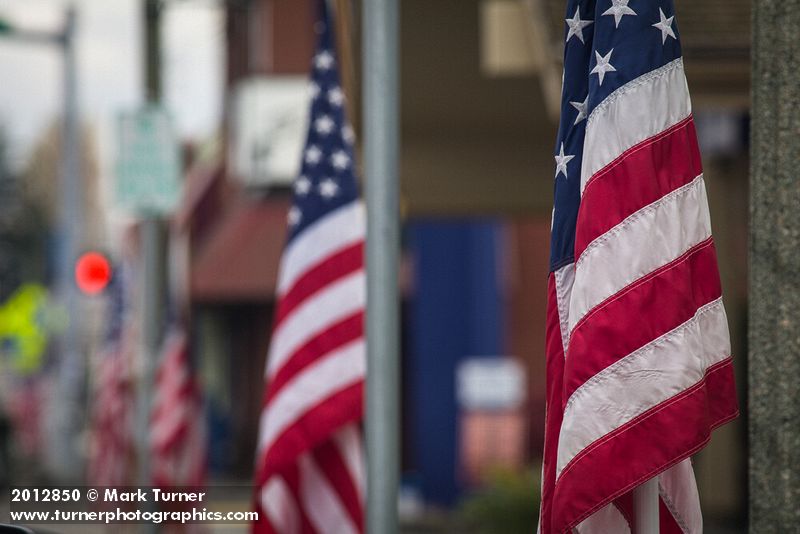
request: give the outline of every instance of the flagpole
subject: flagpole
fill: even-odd
[[[659,496],[658,477],[656,476],[639,486],[633,490],[634,510],[636,529],[637,534],[659,534]]]
[[[366,425],[367,466],[367,533],[372,534],[393,534],[398,531],[397,498],[399,475],[399,316],[398,266],[399,262],[399,195],[398,156],[399,152],[398,55],[398,0],[363,0],[363,64],[365,192],[367,215],[366,263],[367,271],[367,315],[366,322],[367,344]]]

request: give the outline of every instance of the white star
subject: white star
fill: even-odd
[[[586,98],[583,102],[570,102],[570,104],[579,112],[575,120],[574,125],[576,125],[583,120],[587,119],[588,98],[588,94]]]
[[[556,171],[555,178],[557,178],[560,173],[564,174],[565,178],[568,178],[567,166],[568,162],[572,160],[576,156],[572,155],[564,155],[564,144],[562,141],[559,154],[555,156],[556,166]]]
[[[637,14],[634,10],[627,6],[630,0],[612,0],[612,6],[601,15],[613,15],[615,20],[615,27],[618,27],[621,20],[624,15],[631,15],[636,16]]]
[[[324,115],[314,121],[314,127],[317,132],[322,135],[328,135],[333,132],[334,126],[335,128],[335,123],[332,118],[328,115]]]
[[[579,7],[577,7],[573,18],[565,20],[569,28],[567,37],[565,38],[568,43],[572,36],[577,36],[580,41],[585,44],[583,33],[583,29],[594,22],[591,20],[582,20],[580,17]]]
[[[336,195],[339,190],[339,186],[334,180],[330,178],[326,178],[320,182],[319,187],[319,193],[322,197],[326,199],[330,199]]]
[[[331,162],[333,167],[338,170],[345,170],[349,166],[350,160],[350,156],[343,150],[337,150],[331,157]]]
[[[322,157],[322,151],[318,146],[314,145],[310,145],[306,150],[304,155],[306,163],[313,165],[315,165],[319,163]]]
[[[672,28],[672,24],[674,19],[674,16],[666,18],[663,10],[659,7],[660,22],[651,25],[660,30],[662,35],[662,45],[665,44],[666,38],[669,36],[676,40],[677,38]]]
[[[355,134],[353,129],[350,124],[346,124],[342,129],[342,136],[344,140],[348,145],[352,145],[355,139]]]
[[[311,99],[316,99],[320,92],[320,88],[318,84],[315,82],[311,82],[309,85],[309,92]]]
[[[292,206],[288,212],[287,217],[288,224],[292,227],[298,225],[302,218],[302,213],[298,207]]]
[[[327,98],[331,105],[338,107],[342,105],[344,101],[344,94],[340,87],[336,86],[329,90],[327,94]]]
[[[327,70],[333,67],[334,63],[334,57],[328,50],[324,50],[317,53],[314,58],[314,63],[315,67],[321,70]]]
[[[597,64],[589,74],[598,74],[599,78],[599,85],[603,86],[602,85],[604,78],[606,72],[614,72],[617,70],[610,63],[610,59],[613,49],[611,49],[605,56],[601,56],[599,52],[595,51]]]
[[[311,187],[311,183],[309,179],[305,176],[301,175],[296,181],[294,187],[294,191],[296,195],[301,196],[305,196],[310,191]]]

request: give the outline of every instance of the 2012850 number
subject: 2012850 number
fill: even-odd
[[[12,488],[11,493],[11,502],[62,502],[79,501],[81,497],[81,493],[79,489],[53,488]]]

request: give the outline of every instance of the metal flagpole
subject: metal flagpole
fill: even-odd
[[[371,534],[392,534],[398,532],[397,499],[399,472],[399,300],[398,277],[399,249],[399,208],[398,161],[399,145],[398,62],[398,33],[399,17],[397,0],[363,0],[364,148],[367,219],[366,261],[367,271],[367,317],[366,322],[368,365],[366,393],[367,497],[367,531]]]
[[[61,237],[56,258],[55,291],[68,319],[65,331],[59,340],[60,356],[55,394],[50,401],[52,405],[47,425],[54,437],[49,440],[46,460],[54,474],[63,481],[78,480],[81,470],[79,450],[75,446],[81,418],[81,403],[80,396],[85,364],[81,348],[80,328],[74,318],[80,315],[77,291],[72,280],[73,265],[82,241],[83,185],[81,181],[81,160],[80,125],[77,92],[77,74],[75,43],[77,14],[74,6],[69,5],[66,10],[63,30],[55,33],[45,31],[18,29],[0,20],[0,35],[25,43],[60,46],[63,59],[63,116],[59,178],[60,205],[59,210],[59,232]]]
[[[63,104],[62,151],[60,174],[60,192],[61,196],[60,231],[63,237],[59,259],[57,290],[66,309],[68,320],[67,327],[61,340],[61,361],[58,374],[59,396],[54,411],[57,415],[56,424],[59,445],[55,448],[56,470],[66,481],[79,479],[81,472],[80,456],[74,445],[80,425],[81,415],[81,392],[85,363],[81,340],[80,324],[76,319],[80,314],[80,304],[72,276],[75,261],[82,242],[83,210],[83,185],[81,177],[81,166],[80,127],[78,113],[77,73],[75,39],[77,15],[73,5],[66,9],[64,29],[60,40],[63,54],[64,98]]]
[[[163,221],[155,214],[145,214],[141,222],[142,302],[142,364],[138,395],[138,430],[139,434],[138,475],[140,485],[152,484],[149,432],[155,369],[163,328],[163,309],[166,279],[165,258],[166,254],[165,241],[166,237]],[[144,51],[144,78],[146,103],[159,104],[162,96],[161,61],[161,24],[162,0],[143,0],[143,13]],[[144,525],[141,531],[150,534],[158,531],[157,525]],[[157,507],[155,503],[147,503],[148,511],[155,511]]]
[[[658,477],[656,476],[634,489],[633,494],[636,532],[640,534],[659,534],[659,500]]]
[[[72,278],[74,262],[82,242],[83,184],[81,180],[81,136],[78,100],[77,65],[75,45],[77,14],[75,6],[67,5],[63,30],[59,32],[19,29],[0,19],[0,36],[35,45],[56,45],[61,49],[63,60],[63,116],[59,178],[60,205],[59,210],[59,230],[61,237],[56,257],[55,292],[68,317],[65,331],[59,340],[61,359],[59,363],[55,395],[51,397],[52,408],[48,410],[50,417],[46,424],[54,437],[48,440],[46,455],[48,466],[59,479],[66,481],[79,479],[81,471],[80,455],[76,446],[82,411],[80,397],[85,363],[82,351],[80,327],[74,319],[80,315],[80,303]]]

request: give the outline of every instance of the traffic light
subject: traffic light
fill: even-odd
[[[78,259],[75,266],[75,278],[78,288],[84,293],[90,295],[98,295],[108,284],[112,275],[111,265],[106,256],[101,253],[92,251],[82,254]]]

